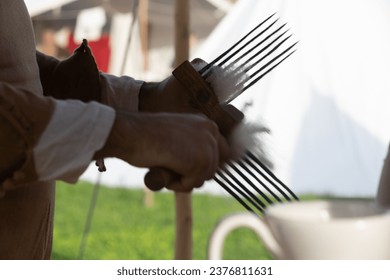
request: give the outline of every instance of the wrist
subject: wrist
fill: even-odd
[[[105,158],[116,157],[122,159],[122,154],[121,150],[124,148],[123,143],[131,139],[123,139],[128,133],[121,134],[121,132],[127,125],[127,121],[123,115],[120,111],[116,111],[115,119],[109,134],[105,143],[103,147],[98,151],[94,155],[93,159],[95,160]]]

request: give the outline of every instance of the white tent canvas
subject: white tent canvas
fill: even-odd
[[[247,118],[254,122],[263,121],[272,131],[271,137],[267,138],[268,150],[275,164],[275,173],[297,193],[316,193],[352,196],[375,195],[383,162],[390,137],[390,34],[390,2],[382,0],[315,0],[241,0],[213,32],[196,55],[210,61],[268,16],[276,12],[282,22],[286,22],[296,40],[299,40],[298,51],[262,80],[234,101],[239,108],[248,103],[253,104],[247,111]]]

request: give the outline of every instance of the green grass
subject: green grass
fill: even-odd
[[[175,209],[173,192],[158,192],[153,194],[154,206],[146,207],[144,201],[145,194],[143,189],[109,188],[102,186],[99,190],[99,194],[83,256],[83,259],[98,260],[116,260],[120,259],[141,260],[174,260],[175,220]],[[69,185],[58,181],[57,185],[55,213],[53,259],[79,259],[79,252],[94,186],[88,183],[80,182],[76,185]],[[193,227],[193,259],[203,260],[207,258],[207,249],[210,236],[218,221],[227,215],[246,211],[236,200],[229,196],[217,196],[197,193],[192,195]],[[237,260],[254,259],[273,259],[257,236],[250,229],[241,228],[233,231],[226,238],[223,251],[223,259]],[[307,200],[320,198],[315,195],[305,195],[300,199]],[[328,195],[321,198],[333,198]]]
[[[138,260],[174,259],[175,224],[174,197],[171,192],[160,192],[154,194],[154,203],[152,207],[145,207],[144,202],[144,191],[140,189],[111,188],[101,187],[99,194],[86,245],[83,258],[95,260],[100,259],[106,260],[127,259]],[[57,184],[55,215],[53,259],[77,259],[93,190],[93,185],[81,182],[74,186],[61,183]],[[245,211],[233,198],[208,195],[204,194],[194,194],[192,199],[193,207],[193,259],[207,259],[207,246],[209,237],[217,222],[226,215]],[[271,257],[254,233],[247,229],[237,229],[227,236],[223,254],[224,259],[270,259]]]

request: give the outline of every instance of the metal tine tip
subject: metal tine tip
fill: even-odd
[[[273,32],[270,28],[280,19],[274,21],[264,29],[250,37],[249,36],[273,16],[274,14],[268,18],[253,29],[231,48],[225,52],[212,62],[199,71],[202,77],[206,79],[213,73],[212,68],[218,61],[223,60],[216,65],[229,73],[230,78],[238,77],[238,83],[236,86],[237,90],[230,95],[229,99],[224,101],[225,105],[230,102],[243,92],[252,86],[272,70],[294,52],[286,54],[296,43],[291,46],[282,52],[278,54],[278,50],[292,35],[283,38],[289,30],[283,31],[286,23],[278,27]],[[268,31],[269,34],[263,34]]]
[[[215,175],[214,180],[219,184],[235,198],[246,208],[252,209],[252,213],[253,212],[255,212],[252,208],[254,207],[257,211],[263,212],[266,207],[264,203],[255,201],[251,195],[245,192],[242,188],[242,183],[240,183],[238,187],[236,184],[238,184],[231,181],[235,179],[231,175],[230,177],[228,173],[219,171],[217,172],[218,177],[216,176]],[[246,203],[250,203],[251,207]]]
[[[265,29],[261,31],[261,32],[241,46],[240,47],[217,64],[217,66],[222,68],[222,67],[229,70],[229,67],[234,67],[234,63],[237,62],[243,57],[250,53],[262,44],[273,35],[277,32],[278,32],[287,24],[285,24],[280,27],[257,44],[256,39],[257,39],[272,27],[278,20],[278,19],[273,22]],[[202,77],[207,78],[210,74],[211,76],[212,71],[212,67],[201,73]],[[251,49],[247,50],[251,45],[255,44]],[[237,55],[241,56],[237,58],[236,57]],[[242,55],[241,52],[245,52]],[[231,63],[230,60],[234,60]],[[215,64],[211,65],[214,66]]]
[[[258,74],[269,66],[271,65],[280,58],[282,57],[292,49],[297,43],[295,43],[289,47],[279,54],[274,57],[269,61],[254,72],[250,74],[247,80],[248,81],[253,78]],[[264,56],[254,63],[254,65],[257,65],[258,64],[267,57],[280,47],[290,36],[286,38],[276,46],[272,49]]]
[[[277,63],[271,67],[266,71],[262,74],[260,75],[249,84],[244,87],[243,91],[247,90],[249,88],[259,81],[261,79],[275,68],[281,63],[294,53],[297,50],[294,50],[287,55],[281,60]]]
[[[287,186],[263,163],[251,152],[247,151],[246,155],[248,155],[243,160],[247,163],[255,170],[260,174],[261,173],[263,177],[264,178],[284,196],[286,200],[290,201],[293,199],[299,201],[299,199],[295,193]],[[265,174],[261,172],[260,168],[261,169],[269,176],[264,176]],[[283,191],[285,191],[290,195],[288,195]],[[256,165],[253,164],[255,163]],[[271,181],[273,180],[274,182]]]
[[[287,30],[280,34],[274,39],[264,47],[252,54],[258,47],[262,45],[273,36],[279,32],[286,24],[284,24],[261,41],[252,47],[226,66],[222,65],[223,64],[218,64],[219,67],[224,67],[225,71],[232,72],[234,77],[241,75],[244,71],[244,73],[248,72],[255,66],[275,51],[288,39],[293,35],[290,35],[284,39],[275,47],[269,52],[263,56],[255,62],[252,61],[261,54],[276,43],[280,38],[286,34],[290,30]],[[210,71],[206,71],[202,76],[205,80],[212,73],[211,68]],[[251,54],[252,55],[243,62],[239,62],[250,54]]]
[[[247,151],[246,156],[241,160],[234,163],[228,163],[228,168],[226,167],[218,171],[214,179],[222,187],[250,212],[257,213],[251,208],[253,207],[257,210],[263,213],[267,205],[256,196],[249,188],[249,186],[253,188],[255,192],[259,195],[270,205],[275,203],[258,187],[251,181],[254,179],[275,199],[279,202],[283,202],[281,198],[270,189],[273,188],[279,192],[283,198],[289,201],[295,200],[299,201],[299,199],[283,182],[274,175],[266,165],[251,152]],[[252,207],[247,204],[248,202]]]
[[[254,32],[270,19],[277,13],[275,13],[273,14],[263,21],[250,31],[243,37],[227,50],[215,59],[210,63],[203,67],[199,72],[201,75],[206,71],[209,69],[220,60],[227,55],[236,47],[245,40]]]
[[[291,46],[287,49],[272,59],[264,65],[262,66],[253,73],[248,76],[247,78],[243,80],[237,85],[236,86],[239,90],[231,94],[229,99],[224,102],[226,104],[230,103],[232,101],[238,96],[255,84],[274,69],[285,60],[295,52],[297,50],[290,50],[299,42],[296,42]]]
[[[257,48],[262,45],[269,39],[274,35],[280,31],[286,24],[284,24],[270,34],[265,38],[246,51],[233,61],[228,64],[230,65],[226,66],[226,68],[230,68],[233,66],[238,64],[241,67],[245,66],[248,62],[252,60],[263,52],[271,46],[286,33],[289,31],[287,30],[285,31],[270,43],[259,51],[258,51],[249,58],[243,63],[239,63],[239,61],[252,52]],[[218,66],[222,67],[226,61],[223,63],[218,64]]]
[[[265,173],[271,172],[269,169],[265,170],[262,165],[258,165],[256,166],[249,158],[245,157],[243,161],[247,166],[247,168],[250,168],[254,170],[258,175],[253,177],[255,177],[258,181],[261,181],[259,177],[260,175],[263,180],[264,180],[261,184],[264,186],[266,182],[271,185],[274,189],[280,193],[282,197],[288,201],[291,201],[291,198],[283,191],[283,187],[282,186],[278,186],[278,182],[274,182],[272,176],[271,178],[269,174],[268,177]],[[282,202],[282,199],[277,195],[273,192],[271,190],[270,194],[279,202]]]
[[[217,64],[217,65],[221,67],[227,63],[227,62],[233,58],[242,51],[244,50],[250,45],[258,38],[271,28],[279,19],[278,19],[273,22],[266,28],[263,30],[258,34],[243,45],[234,52],[228,56],[222,61]]]
[[[242,76],[242,79],[239,79],[240,82],[236,85],[238,89],[242,89],[247,82],[251,79],[253,79],[254,75],[265,69],[265,68],[285,53],[280,54],[269,63],[268,63],[259,69],[256,66],[259,64],[273,53],[293,35],[290,35],[285,38],[264,55],[260,57],[257,61],[253,60],[265,51],[272,46],[284,35],[289,31],[287,30],[281,34],[272,41],[265,46],[250,57],[246,59],[246,61],[242,63],[238,63],[240,59],[251,52],[257,47],[262,44],[273,35],[281,29],[278,29],[261,42],[249,50],[234,61],[229,65],[223,68],[227,71],[232,73],[234,75],[231,77],[237,77]],[[257,69],[257,72],[251,74],[250,71]],[[236,92],[230,96],[235,97]],[[237,93],[241,93],[244,91],[237,91]],[[229,103],[231,100],[228,101],[224,103]]]
[[[242,67],[245,72],[249,74],[249,71],[253,69],[257,69],[254,67],[261,64],[260,63],[272,54],[276,52],[292,35],[290,35],[285,38],[277,44],[273,46],[281,37],[287,33],[287,31],[285,31],[272,41],[243,62],[242,63],[238,63],[238,61],[232,62],[235,63],[231,65],[230,68],[232,68],[236,71],[241,69]],[[262,56],[259,56],[264,52],[272,46],[274,47],[266,53]]]

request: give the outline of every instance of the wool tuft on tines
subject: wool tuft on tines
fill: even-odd
[[[243,157],[247,151],[250,151],[258,156],[261,161],[270,168],[271,168],[273,164],[267,155],[265,149],[265,145],[261,139],[262,139],[263,134],[269,134],[271,130],[261,123],[257,123],[249,122],[244,118],[233,130],[231,134],[228,138],[229,143],[233,150],[233,159],[237,160]],[[209,83],[217,97],[220,104],[222,105],[235,98],[232,94],[239,92],[243,89],[244,85],[243,81],[247,80],[247,73],[232,65],[225,67],[217,67],[215,66],[211,68],[206,78],[206,82]],[[200,63],[194,66],[198,70],[205,66],[207,63]]]

